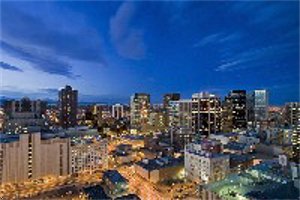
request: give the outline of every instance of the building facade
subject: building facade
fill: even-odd
[[[190,142],[194,139],[194,135],[192,131],[192,100],[188,99],[186,100],[170,101],[169,104],[168,112],[169,116],[169,125],[171,133],[171,140],[175,142],[173,143],[181,148],[184,148],[184,145]]]
[[[213,133],[214,134],[220,131],[221,129],[221,105],[220,98],[213,94],[205,93],[196,93],[192,95],[192,126],[193,132],[197,133],[196,134],[196,137],[201,137],[205,136],[206,137]]]
[[[78,173],[84,171],[88,171],[92,172],[92,171],[100,168],[105,169],[107,168],[108,164],[107,139],[103,139],[100,141],[96,141],[85,143],[87,142],[82,142],[78,144],[72,144],[71,148],[72,166],[72,173]]]
[[[222,118],[222,130],[225,132],[229,132],[243,130],[247,128],[247,117],[246,96],[246,91],[244,90],[232,90],[225,98],[223,105]]]
[[[300,103],[298,102],[288,102],[290,103],[286,103],[284,110],[284,119],[288,126],[292,128],[298,125],[299,114],[300,110]]]
[[[49,175],[58,176],[66,175],[70,174],[71,170],[70,143],[70,139],[65,137],[54,136],[51,134],[43,134],[42,136],[40,132],[27,134],[11,135],[1,134],[0,143],[0,177],[1,183],[13,183],[25,181]]]
[[[60,118],[59,118],[61,126],[66,129],[66,128],[73,127],[77,125],[77,116],[78,96],[78,92],[77,90],[73,90],[71,86],[67,85],[67,86],[59,91],[58,100],[59,98],[58,105],[60,113]]]
[[[186,146],[185,151],[185,168],[186,178],[192,181],[199,183],[208,183],[221,180],[228,174],[230,170],[229,165],[229,155],[225,155],[220,153],[216,153],[205,150],[203,150],[200,143],[191,143]]]
[[[131,128],[138,129],[140,129],[143,125],[147,124],[149,120],[150,110],[150,95],[145,93],[135,93],[135,94],[131,96],[130,109],[130,115],[131,121],[130,119],[131,127]]]
[[[4,114],[5,112],[4,128],[5,132],[12,134],[21,133],[23,128],[25,127],[32,126],[36,126],[43,127],[45,124],[45,120],[43,116],[45,114],[46,110],[47,104],[45,101],[37,100],[30,100],[29,98],[25,97],[20,100],[8,100],[4,102]]]
[[[135,163],[134,168],[135,168],[135,172],[145,179],[148,180],[153,183],[157,183],[159,182],[177,179],[182,179],[184,176],[183,158],[163,157],[160,158],[152,159],[145,159],[139,162]]]
[[[120,104],[116,104],[112,106],[112,117],[116,118],[114,119],[119,119],[124,117],[124,106]]]
[[[292,136],[292,150],[293,148],[292,155],[293,162],[300,163],[300,103],[290,103],[289,108],[290,106],[289,117],[289,123],[293,131]]]
[[[253,94],[248,95],[248,101],[247,99],[248,106],[247,104],[248,110],[248,120],[254,122],[254,124],[257,124],[257,122],[263,121],[268,119],[268,115],[269,99],[269,95],[267,90],[255,90],[251,93]]]

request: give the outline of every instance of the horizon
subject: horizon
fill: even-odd
[[[19,98],[26,96],[33,98],[57,99],[57,89],[67,84],[78,90],[80,101],[104,101],[108,100],[122,103],[136,92],[150,93],[152,102],[161,102],[164,93],[176,92],[189,99],[194,92],[208,91],[223,97],[231,90],[243,89],[247,91],[264,88],[270,92],[270,105],[283,105],[287,102],[299,102],[299,2],[141,2],[97,2],[2,2],[1,15],[2,20],[1,37],[1,60],[0,65],[1,77],[1,95],[10,98]]]

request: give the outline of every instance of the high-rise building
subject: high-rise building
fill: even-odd
[[[286,122],[288,126],[293,127],[297,126],[299,117],[300,107],[300,103],[298,102],[288,102],[290,103],[286,103],[284,110],[284,118],[285,124]]]
[[[114,119],[119,119],[124,117],[124,106],[120,104],[116,104],[112,106],[112,117],[116,118]]]
[[[150,109],[150,95],[145,93],[135,93],[135,94],[131,96],[130,110],[131,124],[131,128],[139,129],[142,126],[148,123],[149,119]]]
[[[8,100],[4,102],[4,111],[6,118],[4,124],[4,128],[6,133],[12,134],[21,133],[24,127],[33,126],[43,127],[45,123],[45,121],[43,115],[45,114],[46,110],[47,104],[45,101],[37,100],[30,100],[29,98],[25,97],[20,100]]]
[[[247,127],[247,118],[246,97],[246,91],[244,90],[232,90],[225,98],[223,105],[222,114],[222,130],[225,132],[230,132],[238,130],[246,129]]]
[[[14,135],[0,134],[0,184],[9,182],[13,183],[25,181],[32,179],[36,179],[43,176],[53,175],[54,176],[61,176],[70,174],[71,167],[70,146],[70,139],[66,137],[49,134],[42,134],[39,132],[35,133],[29,133]]]
[[[180,94],[178,93],[167,93],[169,94],[165,94],[163,98],[163,108],[166,109],[168,108],[170,100],[171,101],[176,101],[180,99]]]
[[[171,142],[173,143],[180,148],[183,149],[185,145],[192,141],[194,139],[194,135],[192,131],[192,101],[191,99],[187,99],[185,100],[171,101],[170,100],[168,109],[169,119],[169,123],[171,138]]]
[[[266,90],[254,90],[251,95],[248,95],[247,105],[248,109],[248,121],[251,121],[255,123],[256,125],[256,122],[267,120],[268,116],[268,108],[269,104],[268,97],[268,91]]]
[[[78,92],[77,90],[73,90],[71,86],[67,85],[67,86],[59,91],[59,100],[58,105],[60,113],[60,124],[63,128],[67,128],[76,126],[77,124],[77,116],[78,96]]]
[[[285,121],[293,131],[292,136],[292,143],[293,153],[292,157],[294,162],[299,163],[300,161],[300,103],[298,102],[290,102],[292,103],[287,103],[285,107]]]
[[[163,98],[163,106],[164,118],[164,122],[165,126],[169,126],[170,125],[169,112],[168,114],[169,109],[168,109],[170,105],[169,102],[172,101],[178,101],[180,98],[180,94],[178,93],[167,93],[169,94],[165,94]]]
[[[213,94],[207,93],[196,93],[192,95],[192,126],[193,130],[196,134],[197,139],[198,138],[204,136],[208,136],[212,133],[215,134],[221,130],[221,107],[220,98]]]

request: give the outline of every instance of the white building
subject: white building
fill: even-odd
[[[114,119],[119,119],[124,117],[124,106],[120,104],[116,104],[112,106],[112,117],[116,118]]]
[[[94,141],[87,143],[81,143],[72,145],[71,149],[72,165],[72,173],[77,173],[83,171],[92,171],[96,169],[103,168],[107,168],[108,162],[107,140],[108,139],[103,139],[99,141]]]
[[[195,143],[191,143],[186,145],[185,152],[185,159],[184,164],[185,168],[186,178],[192,181],[199,183],[207,183],[217,181],[222,179],[228,174],[229,170],[229,155],[226,155],[218,153],[213,153],[201,150],[201,144]]]

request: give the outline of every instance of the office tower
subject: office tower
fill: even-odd
[[[163,98],[163,106],[164,118],[164,122],[165,126],[169,126],[170,121],[169,116],[168,109],[170,100],[171,101],[176,101],[180,99],[180,94],[178,93],[167,93],[169,94],[165,94]]]
[[[30,100],[29,98],[25,97],[20,100],[8,100],[4,102],[4,112],[6,117],[5,121],[4,126],[5,131],[9,134],[14,134],[21,133],[23,128],[26,127],[31,126],[42,127],[45,125],[45,121],[43,117],[46,111],[47,104],[45,101],[37,100]]]
[[[124,106],[120,104],[116,104],[112,106],[112,117],[116,118],[114,119],[119,119],[124,117]]]
[[[60,125],[64,128],[66,129],[67,128],[76,126],[77,122],[77,112],[78,96],[78,92],[77,90],[73,90],[71,86],[67,85],[62,89],[59,92],[59,100],[58,105],[60,113]]]
[[[185,145],[192,141],[194,139],[194,135],[192,131],[192,102],[191,98],[186,100],[170,101],[169,104],[168,110],[169,118],[170,122],[169,123],[171,138],[171,143],[177,146],[181,149],[183,149]]]
[[[230,132],[245,129],[247,128],[247,120],[246,95],[246,91],[244,90],[232,90],[225,98],[224,102],[222,106],[222,130],[225,132]]]
[[[145,93],[135,93],[135,94],[131,96],[130,110],[131,124],[131,128],[138,129],[140,129],[142,126],[147,124],[149,120],[150,108],[150,95]]]
[[[288,102],[290,103],[286,103],[284,110],[284,120],[287,125],[292,128],[293,127],[297,126],[298,122],[299,116],[298,117],[300,110],[300,103],[298,102]]]
[[[0,182],[1,184],[10,182],[11,183],[26,181],[30,179],[37,179],[37,178],[50,175],[55,176],[70,175],[71,164],[70,149],[70,139],[66,137],[52,134],[42,134],[38,132],[36,133],[30,133],[14,135],[0,134],[0,142],[1,146],[0,153]]]
[[[247,104],[248,110],[248,121],[250,121],[254,122],[255,125],[256,123],[257,122],[267,120],[268,116],[268,105],[269,107],[268,100],[268,91],[266,90],[254,90],[251,95],[248,96],[248,101],[247,99],[248,106]]]
[[[180,99],[180,94],[178,93],[167,93],[169,94],[165,94],[163,98],[163,108],[166,109],[168,108],[170,100],[171,101],[176,101]]]
[[[196,93],[192,95],[192,128],[193,130],[196,134],[197,139],[204,136],[204,137],[208,136],[213,133],[214,134],[215,134],[220,131],[221,127],[221,107],[220,98],[213,94],[207,93]]]
[[[285,121],[293,131],[292,136],[292,146],[293,152],[292,158],[294,162],[299,163],[300,161],[300,103],[298,102],[289,102],[291,103],[287,103],[285,107]]]

